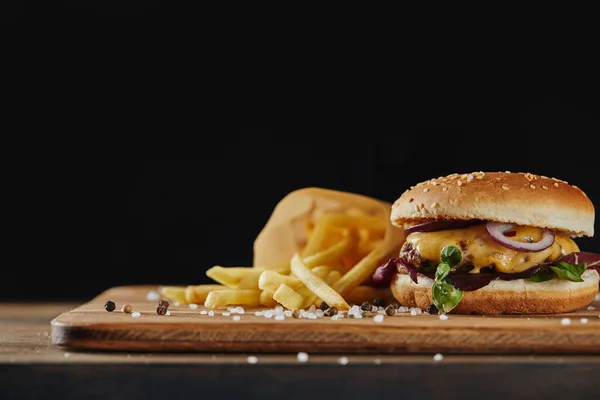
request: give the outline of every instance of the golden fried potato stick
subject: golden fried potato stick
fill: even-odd
[[[273,299],[274,299],[279,303],[286,308],[291,310],[295,308],[301,308],[305,302],[305,298],[304,296],[288,286],[282,283],[277,290],[273,295]]]
[[[341,310],[346,310],[350,308],[341,295],[333,289],[324,281],[309,269],[303,262],[298,254],[296,254],[292,257],[291,264],[291,271],[304,283],[306,287],[330,306],[334,306]]]
[[[258,281],[260,276],[264,270],[259,268],[247,267],[228,267],[214,266],[206,271],[206,275],[215,281],[230,288],[237,289],[258,289]]]
[[[166,286],[161,288],[161,295],[172,301],[182,303],[187,303],[185,294],[186,288],[181,286]]]
[[[192,304],[202,304],[205,302],[206,298],[211,291],[218,290],[223,290],[228,288],[222,285],[212,284],[206,284],[204,285],[188,285],[185,289],[185,303]]]
[[[226,307],[232,305],[242,305],[254,307],[260,306],[260,300],[261,290],[242,289],[226,289],[224,290],[216,290],[209,293],[205,301],[204,306],[212,309]]]
[[[260,289],[269,291],[274,292],[279,288],[281,284],[285,284],[295,290],[305,287],[303,283],[298,278],[280,274],[274,271],[263,271],[259,278],[258,285]]]
[[[352,249],[358,242],[358,235],[355,229],[350,229],[341,241],[325,250],[303,258],[303,262],[308,268],[312,268],[318,265],[327,265],[340,259]]]
[[[266,290],[262,290],[260,296],[260,304],[267,307],[274,307],[277,305],[277,301],[273,298],[275,292]]]
[[[358,286],[364,282],[369,276],[373,274],[379,263],[381,257],[382,245],[379,245],[369,253],[351,269],[337,282],[333,286],[336,292],[343,296],[345,296]]]

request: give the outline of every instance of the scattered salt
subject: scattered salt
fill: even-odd
[[[192,304],[189,304],[189,308],[192,309],[197,309],[198,307],[198,305],[194,303],[190,303]]]
[[[318,318],[322,318],[324,315],[324,311],[319,309],[315,312],[315,313]]]
[[[378,315],[373,318],[374,321],[379,323],[384,321],[384,316],[382,315]]]
[[[448,316],[445,314],[440,314],[439,317],[440,320],[448,320]]]
[[[241,317],[238,315],[236,315],[231,318],[235,321],[240,321]]]
[[[595,310],[595,307],[593,306],[589,306],[588,305],[587,310],[591,311]]]
[[[302,363],[304,363],[308,361],[309,357],[307,353],[303,352],[299,352],[297,355],[297,360]]]
[[[205,310],[204,310],[200,311],[200,313],[201,315],[205,315],[209,313]]]
[[[213,310],[209,310],[211,311],[208,311],[208,316],[214,316],[215,314]]]
[[[176,306],[180,306],[180,302],[174,302],[173,305]]]
[[[373,305],[374,306],[372,306],[370,311],[372,312],[376,312],[378,311],[378,307]]]
[[[160,294],[155,291],[149,291],[146,297],[148,301],[156,301],[160,299]]]
[[[285,319],[285,316],[283,315],[276,315],[274,319],[280,321],[281,321]]]
[[[292,311],[290,310],[286,310],[284,313],[285,317],[291,318],[292,316]]]
[[[381,359],[377,358],[374,360],[374,363],[378,365],[381,364]]]
[[[412,316],[416,316],[417,314],[417,313],[416,309],[412,309],[411,308],[410,313]]]
[[[337,363],[343,365],[347,365],[349,361],[347,357],[343,356],[344,357],[340,357],[337,361]]]
[[[253,356],[248,356],[247,359],[247,363],[252,364],[256,364],[258,361],[257,357]]]
[[[409,312],[409,308],[408,307],[400,306],[399,308],[398,306],[397,312],[400,313],[404,313]]]
[[[339,318],[338,314],[334,315],[329,319],[332,320],[338,320]]]
[[[71,353],[67,352],[64,353],[64,358],[66,358],[70,357]]]
[[[314,313],[316,311],[316,307],[314,304],[310,306],[308,312]]]
[[[265,318],[269,318],[273,317],[273,312],[269,310],[265,311],[264,314]]]
[[[132,312],[131,315],[133,318],[137,318],[141,316],[141,313],[139,312]]]
[[[596,295],[594,299],[595,301],[599,301],[600,303],[600,292],[597,294]]]
[[[568,318],[564,318],[561,320],[561,324],[564,325],[569,325],[571,324],[571,320]]]
[[[230,316],[230,312],[222,312],[222,315],[225,316]]]
[[[580,321],[582,324],[586,324],[588,323],[588,319],[586,318],[581,318]]]
[[[166,316],[170,316],[171,315],[170,311],[167,310],[165,314]]]
[[[283,311],[283,307],[280,305],[279,305],[275,307],[275,310],[278,311]]]
[[[433,360],[437,362],[442,361],[444,357],[443,356],[442,354],[438,353],[436,353],[433,358]]]
[[[255,316],[262,316],[263,314],[263,312],[261,311],[256,311],[255,314]]]

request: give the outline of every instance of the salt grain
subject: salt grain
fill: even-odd
[[[337,361],[337,363],[343,365],[347,365],[349,361],[347,357],[343,356],[345,357],[340,357]]]
[[[231,318],[235,321],[240,321],[241,317],[238,315],[236,315]]]
[[[263,314],[263,312],[261,311],[256,311],[255,314],[255,316],[262,316]]]
[[[202,315],[206,315],[208,312],[205,310],[201,310],[203,311],[200,311],[201,316]]]
[[[582,324],[586,324],[588,323],[588,319],[586,318],[581,318],[580,321]]]
[[[208,312],[208,316],[214,316],[215,315],[213,310],[211,310]]]
[[[149,291],[146,297],[148,301],[156,301],[160,299],[160,294],[155,291]]]
[[[437,362],[438,362],[442,361],[444,357],[443,356],[441,353],[438,353],[434,355],[433,360]]]
[[[197,309],[198,307],[198,305],[194,303],[190,303],[192,304],[189,304],[189,308],[192,309]]]
[[[170,316],[171,315],[170,311],[167,310],[165,314],[166,316]]]
[[[225,316],[230,316],[230,312],[222,312],[222,315]]]
[[[561,320],[561,324],[564,325],[569,325],[571,324],[571,320],[568,318],[564,318]]]
[[[374,362],[375,364],[380,365],[381,363],[381,359],[377,358],[374,360]]]
[[[410,313],[412,316],[416,316],[417,314],[417,313],[416,309],[412,309],[411,308]]]
[[[383,322],[384,318],[384,316],[382,315],[376,315],[373,319],[374,321],[378,323]]]
[[[274,319],[280,321],[281,321],[285,319],[285,316],[283,315],[276,315]]]
[[[596,295],[594,299],[595,301],[599,301],[600,303],[600,293],[596,294]]]
[[[309,357],[307,353],[303,352],[299,352],[297,355],[297,360],[302,363],[304,363],[308,361]]]
[[[137,318],[141,316],[141,313],[139,312],[132,312],[131,315],[133,318]]]
[[[64,358],[66,358],[70,357],[71,353],[66,352],[65,354],[64,352]]]
[[[440,320],[448,320],[448,316],[445,314],[440,314],[439,317]]]
[[[174,302],[173,305],[176,306],[180,306],[180,302]]]
[[[256,364],[258,361],[257,357],[253,356],[249,356],[248,358],[247,356],[247,363],[252,364]]]
[[[595,307],[593,306],[589,306],[588,305],[587,310],[591,311],[595,310]]]

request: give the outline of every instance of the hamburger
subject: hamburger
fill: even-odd
[[[389,260],[375,274],[391,276],[391,291],[402,306],[434,309],[432,304],[441,312],[450,312],[462,314],[548,314],[568,312],[583,308],[592,302],[599,289],[600,255],[581,251],[575,241],[580,236],[593,236],[595,213],[593,204],[582,190],[561,180],[527,173],[493,172],[476,172],[468,174],[455,174],[419,183],[403,193],[393,204],[390,219],[393,225],[404,230],[405,236],[398,258]]]

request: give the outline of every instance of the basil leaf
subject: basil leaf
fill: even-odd
[[[460,263],[462,259],[462,255],[460,250],[454,246],[447,246],[442,249],[441,254],[441,261],[448,264],[452,267]]]
[[[587,263],[579,264],[571,264],[564,262],[559,262],[558,261],[557,266],[574,271],[575,272],[579,275],[581,276],[586,269],[587,267]]]
[[[581,277],[581,273],[578,272],[578,268],[572,265],[565,263],[561,263],[565,265],[553,266],[549,267],[557,274],[559,278],[575,282],[583,282],[583,279]]]
[[[432,297],[434,305],[441,311],[445,312],[449,312],[458,305],[463,295],[463,291],[457,289],[446,281],[436,281],[432,287]]]
[[[450,265],[444,262],[443,262],[438,265],[435,275],[435,280],[437,281],[441,281],[445,279],[448,275],[450,273],[451,269]]]
[[[542,282],[555,278],[555,273],[550,269],[546,269],[548,270],[541,270],[536,273],[529,278],[533,282]]]

